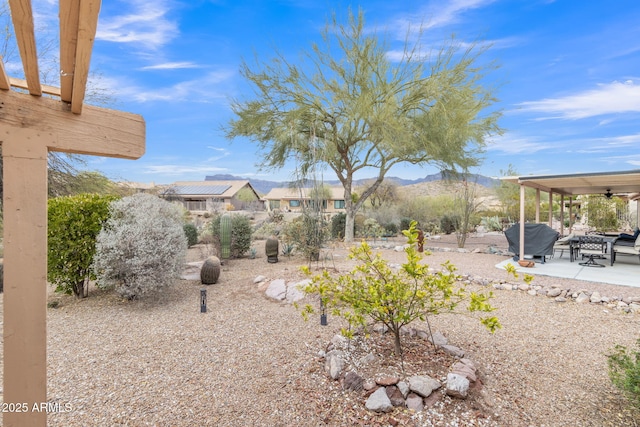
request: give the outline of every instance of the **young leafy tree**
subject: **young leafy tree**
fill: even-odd
[[[466,303],[466,312],[490,312],[494,310],[488,301],[492,294],[468,293],[458,280],[454,266],[448,262],[443,265],[443,271],[430,274],[428,265],[421,263],[422,255],[416,248],[418,234],[415,221],[403,233],[408,239],[408,245],[405,250],[407,260],[398,271],[394,271],[379,254],[373,255],[370,247],[364,242],[358,247],[352,249],[350,257],[360,262],[351,272],[334,278],[326,270],[321,274],[313,276],[308,268],[303,268],[307,275],[311,277],[311,282],[303,288],[306,293],[319,295],[324,307],[332,309],[333,314],[343,317],[352,326],[366,326],[368,320],[383,323],[394,335],[395,351],[398,356],[402,355],[401,328],[416,320],[428,320],[429,316],[445,313],[463,313],[457,310],[459,305]],[[480,317],[480,322],[493,332],[500,327],[499,319],[492,317]],[[303,310],[303,315],[313,312],[313,308],[308,304]],[[343,334],[349,336],[349,330],[343,330]]]
[[[93,267],[100,287],[114,287],[119,294],[128,299],[135,299],[167,286],[176,279],[183,266],[187,248],[187,238],[183,229],[184,219],[181,207],[151,195],[142,193],[126,197],[110,204],[110,217],[97,237],[96,252]]]
[[[96,250],[96,239],[104,223],[109,218],[109,204],[118,197],[92,194],[79,194],[81,195],[53,198],[48,201],[48,281],[56,286],[56,291],[74,295],[79,298],[87,297],[88,293],[88,282],[96,278],[91,268]]]
[[[475,45],[465,49],[453,41],[434,54],[426,55],[418,41],[412,45],[405,41],[402,59],[394,63],[389,58],[387,46],[373,33],[364,29],[364,16],[361,11],[356,15],[350,12],[347,25],[339,24],[334,16],[323,32],[324,47],[314,44],[306,56],[312,64],[297,66],[280,55],[270,63],[260,64],[253,70],[244,62],[240,72],[254,87],[257,98],[245,102],[233,101],[232,108],[237,117],[229,122],[226,132],[227,138],[246,137],[256,141],[263,152],[262,168],[279,170],[290,160],[296,160],[303,173],[320,163],[333,171],[344,188],[346,217],[345,240],[352,241],[356,213],[380,185],[390,168],[399,163],[430,164],[446,169],[466,169],[477,164],[487,136],[501,131],[497,124],[499,111],[485,112],[495,101],[491,88],[483,87],[481,81],[494,64],[484,65],[478,60],[486,49]],[[354,175],[359,172],[374,173],[376,178],[353,200]]]

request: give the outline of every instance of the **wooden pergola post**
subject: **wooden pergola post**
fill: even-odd
[[[46,325],[47,269],[47,178],[48,152],[52,151],[134,159],[141,157],[145,150],[145,124],[142,116],[83,105],[90,59],[101,0],[60,0],[61,31],[60,50],[62,79],[60,89],[40,84],[31,4],[29,0],[9,0],[13,24],[26,80],[8,77],[0,60],[0,139],[3,163],[4,254],[4,320],[3,423],[4,427],[45,426],[47,421],[47,329]],[[16,91],[13,87],[28,91]],[[54,97],[42,97],[43,93]]]
[[[2,133],[3,177],[4,246],[4,403],[10,405],[4,415],[4,425],[46,425],[46,413],[32,412],[33,405],[46,401],[46,336],[47,212],[47,149],[35,132],[24,129]],[[19,410],[32,414],[28,418]]]

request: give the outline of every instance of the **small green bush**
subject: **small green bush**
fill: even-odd
[[[371,321],[383,324],[394,334],[394,344],[396,355],[402,355],[401,330],[415,320],[428,321],[428,317],[446,313],[466,315],[470,312],[491,312],[496,310],[488,303],[493,294],[482,294],[474,292],[468,292],[455,273],[455,267],[448,262],[443,265],[443,272],[431,273],[428,265],[422,263],[423,255],[416,250],[418,232],[413,221],[408,230],[404,231],[408,244],[405,250],[407,261],[397,270],[391,268],[386,260],[379,254],[374,254],[365,241],[358,247],[352,248],[350,258],[357,260],[359,264],[350,272],[334,277],[326,269],[314,276],[308,267],[303,267],[303,271],[310,277],[311,281],[303,287],[304,293],[318,295],[323,305],[334,315],[342,317],[352,327],[366,327]],[[479,318],[480,322],[492,332],[501,327],[498,319],[494,316]],[[306,318],[315,309],[307,305],[302,308],[302,315]],[[343,335],[353,336],[353,329],[342,329]]]
[[[384,227],[384,232],[383,236],[385,237],[389,237],[397,235],[399,230],[397,224],[393,223],[386,223],[388,224],[384,224],[383,229]]]
[[[238,258],[248,252],[253,240],[253,229],[250,220],[246,215],[234,214],[231,217],[231,238],[230,247],[231,257]],[[219,255],[221,253],[220,242],[220,225],[221,215],[215,214],[205,228],[206,240],[211,242]]]
[[[232,215],[231,230],[231,256],[234,258],[239,258],[249,251],[252,241],[252,236],[253,230],[249,218],[244,215]]]
[[[78,195],[53,198],[48,200],[48,235],[47,278],[49,282],[56,286],[56,292],[74,295],[79,298],[87,296],[89,281],[95,279],[91,266],[94,260],[97,237],[103,225],[109,217],[109,204],[118,197],[93,194],[80,194]]]
[[[197,229],[195,225],[191,223],[186,223],[183,227],[186,237],[187,237],[188,247],[190,247],[198,243],[198,234]]]
[[[607,356],[608,360],[609,376],[613,384],[621,390],[635,408],[640,409],[640,338],[636,343],[638,350],[630,350],[626,347],[621,345],[616,345],[612,353]]]
[[[408,230],[412,221],[410,218],[402,218],[400,221],[400,229],[401,231],[406,230]]]
[[[459,229],[460,225],[460,217],[456,215],[444,215],[441,219],[440,227],[442,232],[446,234],[450,234],[454,232]]]
[[[281,235],[281,239],[284,244],[293,244],[297,250],[302,252],[308,261],[317,261],[323,244],[325,243],[329,235],[329,226],[322,216],[308,214],[304,214],[286,224],[283,228]]]
[[[346,213],[340,213],[336,215],[331,219],[331,237],[337,239],[343,239],[345,234],[346,220]]]

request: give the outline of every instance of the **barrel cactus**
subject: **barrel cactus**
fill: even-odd
[[[226,214],[220,218],[220,243],[221,255],[220,253],[222,259],[228,259],[231,255],[231,238],[232,220],[230,215]]]
[[[215,284],[220,276],[221,264],[219,258],[211,255],[204,263],[201,269],[200,275],[201,279],[201,283],[205,285]]]
[[[275,236],[271,236],[266,240],[265,247],[265,251],[267,258],[268,263],[278,263],[278,258],[279,244],[278,240]]]

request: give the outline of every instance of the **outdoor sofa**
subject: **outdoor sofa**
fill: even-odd
[[[640,261],[640,235],[634,240],[623,237],[619,237],[614,240],[611,245],[611,251],[610,262],[612,267],[616,259],[617,255],[633,255],[638,256]]]

